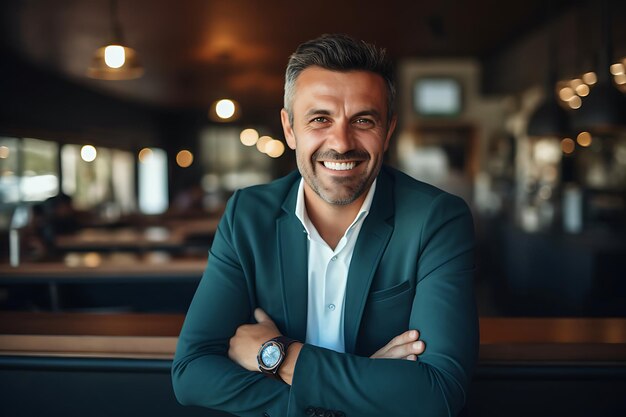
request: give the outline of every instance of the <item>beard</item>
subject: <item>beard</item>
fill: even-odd
[[[326,176],[322,177],[317,174],[318,162],[320,160],[339,162],[344,161],[359,161],[359,164],[367,164],[370,160],[370,156],[366,151],[360,150],[354,150],[341,154],[331,150],[317,151],[311,156],[310,160],[303,160],[302,156],[297,155],[297,163],[299,170],[305,181],[309,186],[321,199],[330,204],[339,206],[348,205],[355,201],[367,191],[373,182],[378,170],[368,171],[351,176]]]

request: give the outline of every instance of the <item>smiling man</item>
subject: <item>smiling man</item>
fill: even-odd
[[[181,334],[172,370],[175,393],[180,402],[226,411],[239,416],[455,416],[463,408],[477,355],[478,331],[473,289],[473,224],[470,212],[462,200],[383,165],[383,158],[396,124],[393,70],[383,50],[343,35],[327,35],[300,45],[290,58],[286,72],[285,106],[280,115],[288,145],[295,150],[298,171],[270,184],[239,190],[230,200],[215,237],[207,267],[188,312]]]

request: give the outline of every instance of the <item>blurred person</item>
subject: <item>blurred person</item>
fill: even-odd
[[[77,211],[73,208],[72,198],[68,195],[61,192],[55,196],[49,198],[41,204],[42,216],[41,232],[47,246],[53,248],[55,244],[55,239],[60,235],[71,234],[78,230],[79,224],[77,217]]]
[[[473,290],[474,252],[473,220],[463,200],[384,165],[383,158],[396,124],[394,72],[383,50],[343,35],[327,35],[301,44],[289,60],[286,73],[285,104],[280,116],[288,145],[295,151],[298,170],[269,184],[250,187],[236,192],[229,200],[210,251],[208,263],[181,330],[172,370],[174,392],[181,403],[217,409],[241,416],[456,416],[465,404],[478,349],[478,324]]]
[[[182,216],[189,217],[206,215],[207,211],[204,207],[204,203],[205,193],[200,184],[196,183],[192,183],[183,187],[175,196],[169,209],[168,213],[175,216]]]

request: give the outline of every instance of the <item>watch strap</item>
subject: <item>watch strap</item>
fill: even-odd
[[[286,336],[281,335],[276,337],[272,339],[271,340],[276,342],[282,344],[284,351],[285,355],[287,354],[287,350],[290,345],[295,342],[297,341]]]
[[[286,358],[289,346],[297,341],[286,336],[281,335],[273,338],[264,343],[263,344],[259,352],[259,355],[263,349],[268,343],[273,342],[281,345],[282,349],[283,356],[280,360],[279,365],[271,371],[266,370],[261,367],[259,367],[262,373],[268,376],[276,379],[282,382],[284,382],[279,374],[279,370],[283,363],[285,358]]]

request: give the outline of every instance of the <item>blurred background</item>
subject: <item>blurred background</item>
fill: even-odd
[[[387,48],[397,72],[399,124],[386,162],[413,176],[464,197],[474,213],[478,237],[477,290],[482,316],[621,316],[626,314],[626,76],[626,3],[617,1],[531,1],[508,3],[486,0],[470,2],[321,2],[307,6],[278,1],[65,0],[53,1],[5,0],[0,6],[0,92],[0,260],[5,278],[0,285],[0,309],[109,309],[185,311],[226,199],[238,188],[272,180],[295,168],[294,155],[285,145],[279,118],[286,61],[298,44],[324,33],[343,32]],[[129,275],[127,285],[139,285],[132,275],[145,267],[146,274],[173,276],[181,267],[190,277],[183,292],[167,292],[166,285],[178,288],[175,280],[156,280],[152,302],[134,296],[121,299],[106,286],[58,284],[51,295],[46,275],[61,276],[90,268],[108,276]],[[32,271],[30,283],[11,278]]]
[[[222,413],[178,405],[171,390],[170,366],[182,320],[202,274],[212,240],[227,198],[238,188],[271,181],[296,168],[293,152],[286,147],[280,124],[285,66],[290,54],[302,42],[326,33],[343,32],[385,48],[396,66],[399,122],[385,162],[464,198],[473,212],[477,234],[476,290],[480,319],[480,356],[464,415],[478,416],[622,416],[626,415],[626,150],[626,2],[571,0],[380,1],[186,0],[3,0],[0,4],[0,386],[0,415],[226,416]]]

